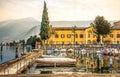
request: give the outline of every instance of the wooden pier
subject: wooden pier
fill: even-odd
[[[41,50],[36,49],[26,55],[23,56],[14,60],[12,60],[8,62],[4,63],[0,65],[0,75],[4,75],[15,74],[19,74],[24,70],[34,63],[36,58],[40,57],[41,55],[42,57],[43,51]]]

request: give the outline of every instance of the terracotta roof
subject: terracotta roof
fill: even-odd
[[[119,30],[120,30],[120,21],[116,22],[115,22],[113,27],[112,28],[112,29]]]

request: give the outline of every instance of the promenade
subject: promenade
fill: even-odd
[[[81,74],[74,73],[72,74],[22,74],[18,75],[20,74],[16,75],[6,75],[2,76],[2,74],[0,77],[120,77],[120,74],[85,74],[81,73]]]
[[[14,60],[1,65],[0,66],[0,75],[5,75],[14,74],[19,74],[24,70],[34,63],[36,59],[37,58],[41,56],[42,54],[42,50],[32,50],[34,51],[30,53],[26,55],[25,55],[20,58]],[[0,76],[0,77],[1,77],[2,76]]]

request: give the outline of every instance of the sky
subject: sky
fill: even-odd
[[[96,16],[103,16],[108,20],[120,20],[120,0],[45,0],[47,4],[49,20],[52,21],[77,21],[90,20],[94,20]],[[44,0],[0,0],[0,21],[8,20],[12,19],[16,19],[25,18],[31,17],[40,21],[41,21],[42,17],[41,17],[42,15]]]

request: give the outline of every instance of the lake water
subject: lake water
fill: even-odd
[[[23,72],[23,73],[28,74],[48,74],[48,73],[52,74],[50,73],[55,74],[59,74],[72,73],[81,73],[85,72],[83,73],[87,72],[83,69],[78,69],[75,67],[37,67],[36,64],[33,64],[32,66]]]
[[[15,59],[15,55],[16,47],[14,46],[3,46],[3,51],[1,52],[0,50],[0,64],[6,62],[10,60]],[[23,48],[21,48],[23,47],[19,48],[19,57],[21,57],[21,53],[23,52]],[[1,45],[0,47],[1,49]]]

